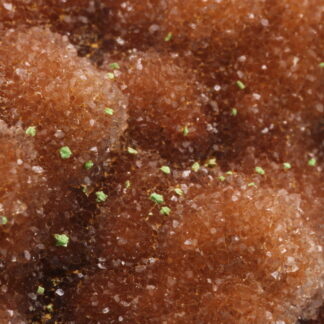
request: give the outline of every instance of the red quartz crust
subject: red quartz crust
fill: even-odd
[[[6,217],[7,224],[0,227],[1,235],[0,239],[1,251],[0,253],[2,262],[9,262],[13,257],[16,261],[23,262],[28,262],[30,258],[24,258],[24,251],[29,250],[30,245],[39,244],[38,233],[33,231],[33,226],[37,226],[41,221],[43,209],[49,198],[47,191],[47,178],[43,168],[38,163],[38,154],[34,147],[34,142],[32,138],[28,137],[21,128],[9,128],[2,120],[0,123],[0,144],[2,153],[0,156],[0,170],[1,174],[0,183],[0,217]],[[34,195],[31,202],[30,195]],[[19,240],[19,246],[16,245]],[[32,220],[30,215],[33,215]]]
[[[77,185],[89,172],[84,169],[83,164],[91,159],[95,163],[99,163],[105,159],[108,151],[118,144],[117,140],[126,127],[126,99],[104,73],[98,71],[85,59],[78,57],[74,48],[68,41],[66,37],[36,27],[30,29],[26,32],[10,30],[4,35],[0,52],[1,64],[1,73],[6,82],[1,89],[2,111],[5,120],[11,125],[20,124],[25,128],[32,125],[36,127],[38,133],[34,140],[41,157],[43,167],[61,183],[65,180],[71,185]],[[62,161],[59,154],[60,147],[68,146],[73,154],[70,159]],[[109,107],[115,111],[113,116],[107,115],[104,110]]]
[[[195,69],[191,69],[186,66],[178,64],[179,58],[168,53],[162,54],[152,50],[147,52],[131,52],[122,60],[117,61],[121,68],[115,72],[118,76],[116,81],[118,86],[129,99],[129,117],[127,135],[135,145],[139,145],[144,149],[156,149],[163,157],[173,160],[185,161],[191,158],[204,158],[210,148],[214,134],[208,126],[211,120],[207,113],[212,109],[209,103],[209,97],[210,89],[202,84],[197,77]],[[115,62],[114,57],[106,56],[102,70],[111,71],[110,65]]]
[[[158,324],[273,323],[277,324],[322,323],[324,258],[323,253],[323,205],[324,99],[323,94],[324,0],[246,0],[127,0],[68,0],[0,0],[0,217],[6,217],[8,222],[0,225],[0,321],[8,323],[154,323]],[[66,234],[69,239],[67,246],[57,246],[53,234]],[[58,151],[67,145],[74,154],[63,160]],[[164,202],[156,203],[150,198],[152,193],[162,195]],[[36,136],[24,133],[29,126],[36,126]],[[93,167],[86,169],[83,164],[91,159]],[[44,288],[44,295],[37,292],[39,286]]]

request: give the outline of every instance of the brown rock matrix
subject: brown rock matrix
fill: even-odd
[[[324,0],[187,0],[0,0],[0,323],[21,324],[79,324],[120,323],[135,324],[322,324],[324,302],[324,189],[323,185],[324,131]]]

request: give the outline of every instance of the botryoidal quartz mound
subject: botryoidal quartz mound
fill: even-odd
[[[145,149],[154,149],[170,160],[185,161],[192,157],[201,158],[205,157],[211,144],[214,133],[209,128],[209,118],[207,112],[210,108],[208,95],[211,90],[202,84],[197,78],[194,69],[190,69],[186,66],[182,66],[177,63],[177,58],[167,53],[163,54],[153,51],[139,52],[135,50],[133,54],[131,50],[124,59],[116,61],[120,68],[116,71],[116,82],[125,95],[129,98],[129,117],[128,137],[138,145]],[[107,56],[101,69],[111,71],[113,59]],[[141,96],[136,95],[141,92]]]
[[[198,172],[173,170],[168,174],[161,171],[159,163],[152,155],[142,156],[136,161],[148,161],[143,165],[136,167],[121,181],[118,191],[106,205],[101,208],[98,231],[98,270],[93,274],[84,272],[85,280],[68,295],[73,301],[73,306],[66,305],[73,313],[64,320],[75,320],[77,324],[85,320],[89,323],[122,321],[126,323],[285,323],[295,323],[299,317],[316,317],[312,305],[320,304],[322,299],[324,260],[321,246],[315,232],[304,222],[300,194],[289,194],[285,189],[270,189],[260,180],[234,173],[228,173],[224,181],[218,180],[222,173],[218,170],[211,171],[202,166]],[[125,178],[131,184],[125,187]]]
[[[97,165],[106,159],[108,152],[117,146],[119,137],[126,127],[126,102],[124,97],[104,72],[99,72],[85,59],[78,57],[75,48],[68,41],[66,37],[36,27],[23,32],[10,30],[3,36],[0,57],[1,86],[0,90],[1,106],[1,114],[6,122],[10,125],[18,124],[25,129],[33,126],[38,136],[34,136],[36,147],[39,153],[42,165],[53,177],[53,181],[57,180],[61,184],[66,181],[70,186],[88,182],[89,171],[83,165],[90,160]],[[57,171],[51,173],[52,168]]]
[[[78,57],[75,49],[68,41],[66,37],[36,27],[26,30],[11,30],[2,36],[2,47],[0,55],[1,85],[0,84],[1,118],[1,168],[2,172],[1,187],[1,262],[3,270],[0,279],[5,301],[9,290],[16,289],[18,280],[7,281],[13,266],[19,272],[19,263],[30,263],[36,265],[29,270],[42,279],[43,273],[35,270],[40,259],[47,264],[48,269],[67,269],[85,262],[87,251],[87,241],[89,211],[85,210],[86,204],[81,206],[78,191],[95,186],[95,181],[102,172],[102,164],[112,150],[119,146],[119,137],[127,126],[126,99],[103,72],[99,71],[86,60]],[[56,247],[53,235],[67,235],[75,251],[73,255]]]
[[[308,320],[322,324],[324,285],[323,159],[324,155],[323,102],[324,0],[266,0],[122,0],[0,0],[0,322],[11,324],[41,323],[218,324],[226,323],[293,324]]]

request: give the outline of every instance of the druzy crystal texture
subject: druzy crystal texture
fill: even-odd
[[[186,0],[0,0],[0,323],[9,324],[115,324],[322,324],[324,316],[324,177],[324,0]]]
[[[303,223],[299,194],[288,194],[285,189],[277,190],[269,189],[260,183],[253,186],[248,185],[250,179],[237,175],[229,175],[227,181],[231,181],[232,185],[221,182],[216,178],[206,185],[199,184],[192,178],[179,180],[184,188],[190,183],[190,188],[183,198],[175,198],[176,194],[171,188],[158,190],[164,195],[165,202],[171,209],[170,215],[164,216],[159,206],[148,208],[152,202],[144,194],[132,202],[141,206],[136,213],[144,223],[136,232],[145,238],[147,232],[156,232],[149,235],[156,240],[151,242],[147,239],[139,243],[151,245],[147,255],[141,255],[135,250],[144,251],[141,245],[134,246],[134,229],[127,222],[129,210],[119,214],[124,230],[116,235],[116,231],[110,224],[115,224],[115,214],[103,211],[109,224],[102,227],[111,229],[105,235],[106,240],[99,242],[101,248],[99,255],[101,270],[93,275],[88,275],[74,297],[77,306],[74,315],[78,322],[86,317],[91,324],[99,320],[114,323],[120,316],[127,323],[139,322],[166,323],[221,323],[225,322],[258,323],[294,323],[307,307],[309,299],[317,299],[321,289],[313,278],[322,276],[323,266],[322,250],[314,232]],[[147,183],[156,178],[156,174],[150,174],[143,167],[143,176]],[[109,246],[115,240],[120,252],[128,250],[118,255]],[[134,263],[129,255],[135,255],[141,258]],[[122,193],[125,198],[132,195],[132,191]],[[301,251],[313,251],[307,256]],[[110,311],[104,312],[107,305]]]
[[[49,196],[47,193],[47,179],[43,168],[38,165],[38,155],[35,149],[33,138],[27,136],[21,128],[13,127],[9,128],[2,120],[0,123],[0,131],[1,153],[0,157],[1,169],[0,191],[1,201],[0,207],[1,227],[1,235],[0,239],[1,243],[1,261],[14,259],[20,262],[29,261],[25,256],[33,240],[37,240],[38,233],[33,230],[33,226],[39,222],[43,215],[43,210]]]
[[[116,81],[123,92],[129,96],[129,113],[130,117],[128,131],[130,138],[142,147],[148,149],[153,148],[169,159],[185,160],[191,156],[204,157],[211,143],[213,129],[209,125],[209,116],[205,113],[211,108],[208,97],[210,89],[199,82],[195,70],[179,64],[177,58],[169,54],[162,55],[151,50],[145,53],[135,51],[117,63],[120,67],[116,73],[118,77]],[[114,68],[114,60],[108,56],[102,68],[109,70]],[[141,96],[136,95],[141,92]]]
[[[10,30],[3,36],[0,56],[2,61],[1,68],[2,83],[0,91],[3,117],[10,125],[19,124],[26,129],[31,126],[36,128],[35,142],[41,154],[42,163],[49,169],[54,168],[58,171],[53,175],[61,181],[67,180],[71,185],[77,177],[82,180],[88,173],[82,165],[91,159],[95,163],[103,161],[109,151],[117,144],[117,140],[126,126],[126,106],[125,99],[120,92],[103,72],[98,72],[86,59],[78,58],[74,47],[68,42],[66,37],[36,27],[24,32]],[[105,112],[106,107],[114,110],[112,117]]]

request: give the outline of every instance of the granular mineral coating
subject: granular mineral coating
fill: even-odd
[[[100,164],[111,150],[118,144],[119,138],[126,126],[126,100],[106,74],[98,71],[85,59],[78,57],[75,48],[69,42],[65,36],[61,36],[50,31],[35,27],[26,31],[10,30],[3,36],[0,56],[1,64],[1,80],[0,95],[2,104],[0,114],[11,125],[19,124],[24,128],[35,127],[35,143],[40,155],[40,164],[55,178],[62,182],[67,181],[70,185],[84,183],[90,171],[83,165],[90,160],[96,165]],[[108,114],[107,109],[111,109],[114,113]]]
[[[0,312],[0,319],[2,323],[21,323],[25,316],[17,312],[19,302],[22,309],[27,310],[29,306],[28,300],[20,295],[20,292],[31,287],[30,283],[35,282],[31,274],[38,266],[39,253],[45,248],[43,239],[46,234],[44,230],[45,207],[51,197],[48,190],[47,175],[44,169],[39,165],[38,154],[34,145],[34,139],[22,129],[14,126],[8,127],[5,122],[0,120],[0,144],[1,148],[0,163],[0,202],[0,284],[1,288],[0,301],[1,305]]]
[[[124,93],[128,96],[129,104],[129,115],[128,132],[131,139],[146,149],[155,149],[163,156],[170,159],[187,160],[193,157],[204,157],[211,145],[212,139],[215,134],[210,124],[211,120],[206,113],[212,108],[209,102],[210,89],[200,82],[194,69],[179,65],[177,57],[167,54],[161,54],[155,51],[141,52],[134,51],[124,59],[117,62],[119,69],[115,71],[116,75],[116,81]],[[108,56],[102,69],[113,71],[116,62]],[[141,92],[141,96],[136,95]]]
[[[21,128],[13,127],[9,128],[3,121],[0,121],[0,143],[1,147],[0,164],[1,175],[0,180],[0,222],[1,262],[4,262],[3,267],[6,263],[15,262],[26,262],[30,261],[30,248],[37,243],[40,244],[38,240],[39,222],[44,216],[44,208],[49,198],[47,190],[47,179],[45,170],[38,163],[38,154],[34,146],[34,140],[24,132]]]
[[[62,35],[66,35],[76,47],[78,52],[82,56],[92,56],[95,52],[97,47],[95,43],[103,41],[101,35],[102,25],[105,19],[100,18],[106,10],[96,10],[102,6],[101,1],[85,0],[70,0],[66,1],[56,0],[35,0],[37,1],[13,0],[9,1],[5,0],[0,0],[0,31],[2,32],[10,28],[15,28],[19,26],[29,27],[38,26],[43,26],[51,29],[51,31],[60,33]]]
[[[103,260],[103,264],[126,262],[135,266],[144,259],[147,259],[159,253],[159,232],[172,213],[172,209],[180,197],[176,192],[181,186],[182,172],[169,166],[166,160],[161,159],[159,155],[149,152],[140,152],[130,159],[124,154],[118,157],[112,167],[115,173],[105,180],[105,190],[110,198],[102,204],[98,218],[96,239],[97,243],[97,257]]]
[[[136,222],[154,228],[157,237],[154,248],[146,255],[140,255],[141,245],[131,244],[130,227],[127,223],[130,211],[125,209],[119,213],[124,225],[118,235],[116,245],[121,245],[121,251],[130,245],[126,255],[116,255],[109,246],[117,232],[113,227],[106,240],[100,242],[101,270],[93,276],[87,275],[85,281],[73,293],[73,298],[76,302],[74,317],[80,322],[85,317],[91,324],[98,320],[113,323],[122,317],[126,323],[187,323],[223,323],[227,322],[254,323],[274,323],[278,322],[295,323],[299,317],[312,318],[316,312],[315,304],[321,301],[321,285],[317,281],[322,277],[324,266],[322,248],[313,230],[306,225],[302,217],[301,200],[299,194],[290,194],[284,189],[276,190],[268,188],[257,181],[251,186],[251,178],[238,175],[227,175],[227,181],[219,181],[217,174],[211,173],[204,185],[196,183],[193,177],[182,181],[182,187],[190,186],[189,191],[185,190],[185,198],[169,198],[172,186],[160,187],[159,192],[165,199],[164,204],[170,205],[170,213],[164,221],[162,216],[157,220],[155,206],[150,214],[144,206],[149,204],[149,200],[141,192],[143,187],[135,180],[132,191],[138,194],[129,205],[142,206],[134,213],[133,220],[138,215],[142,220]],[[143,176],[148,184],[158,176],[143,168]],[[132,228],[132,234],[145,236],[142,225],[139,229]],[[114,214],[105,213],[107,220],[116,223]],[[138,244],[150,243],[146,238]],[[136,264],[130,256],[138,257]]]
[[[324,190],[323,186],[324,130],[324,0],[271,0],[0,0],[0,323],[143,324],[322,324],[324,304]]]

